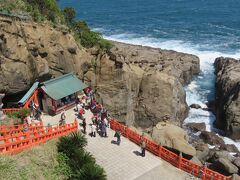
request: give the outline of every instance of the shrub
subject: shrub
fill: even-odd
[[[90,48],[98,44],[98,43],[101,39],[102,38],[100,33],[95,32],[91,31],[85,31],[81,33],[81,43],[84,47],[89,48]]]
[[[76,149],[79,149],[85,147],[87,145],[87,141],[84,135],[78,131],[76,132],[74,132],[67,136],[64,136],[60,137],[59,141],[57,145],[58,149],[58,151],[64,153],[68,155],[68,157],[72,157],[74,154]]]
[[[30,110],[26,108],[23,108],[19,110],[18,113],[19,118],[23,118],[28,116],[30,112]]]
[[[71,133],[70,135],[61,137],[59,140],[57,147],[58,147],[58,151],[60,155],[58,159],[59,164],[59,168],[66,172],[68,174],[68,178],[70,179],[89,180],[104,180],[106,179],[106,175],[104,169],[97,165],[95,160],[93,156],[88,152],[85,151],[84,147],[85,147],[87,143],[86,139],[84,135],[78,131],[78,132]]]
[[[100,48],[106,50],[110,50],[113,46],[113,44],[109,41],[105,39],[101,39],[99,42],[99,44]]]
[[[68,23],[72,23],[74,18],[75,18],[76,14],[76,12],[74,8],[70,7],[65,7],[67,8],[64,8],[63,12],[65,19]]]

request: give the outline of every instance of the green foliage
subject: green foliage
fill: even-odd
[[[55,169],[55,172],[60,175],[63,174],[64,174],[66,179],[68,179],[72,176],[72,172],[70,166],[68,165],[70,160],[69,159],[67,155],[63,153],[59,152],[57,156],[57,160],[59,164]]]
[[[83,31],[87,32],[85,31],[90,31],[90,29],[85,21],[75,21],[72,23],[73,25],[74,32],[75,31],[78,33],[85,32]]]
[[[63,12],[65,19],[68,23],[72,23],[74,18],[75,18],[76,14],[76,12],[74,8],[70,7],[65,7],[67,8],[64,8]]]
[[[85,137],[82,133],[78,132],[75,132],[67,136],[61,137],[59,142],[57,146],[58,148],[58,152],[61,153],[59,160],[58,158],[59,165],[68,175],[68,179],[90,180],[106,180],[106,175],[104,169],[97,165],[95,160],[93,156],[88,152],[85,151],[84,147],[86,146],[87,142]]]
[[[57,0],[25,0],[28,5],[27,9],[31,14],[33,16],[34,20],[39,21],[37,20],[42,20],[45,18],[55,23],[59,23],[64,21],[64,18],[62,13],[56,1]]]
[[[113,44],[109,41],[105,39],[102,39],[98,42],[101,49],[110,50],[113,46]]]
[[[70,158],[71,157],[74,155],[76,149],[79,149],[85,147],[87,145],[87,141],[84,135],[78,131],[76,132],[74,132],[67,136],[64,136],[60,137],[59,141],[57,145],[58,149],[59,152],[67,154]]]
[[[30,112],[29,109],[25,108],[23,108],[18,111],[11,112],[7,112],[6,115],[10,118],[21,118],[22,119],[28,116]]]
[[[91,31],[83,31],[81,34],[81,43],[84,47],[89,48],[90,48],[94,46],[99,44],[98,43],[101,39],[102,38],[100,33],[95,32]]]
[[[23,108],[19,110],[18,113],[19,118],[23,118],[28,116],[30,112],[30,110],[26,108]]]

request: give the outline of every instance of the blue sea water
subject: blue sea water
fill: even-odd
[[[58,0],[59,4],[61,8],[71,6],[75,8],[77,12],[77,19],[86,20],[92,29],[101,32],[105,38],[133,44],[138,44],[166,49],[172,49],[178,51],[194,54],[200,57],[201,72],[200,75],[196,76],[190,84],[185,87],[187,95],[187,104],[197,103],[205,106],[206,102],[214,99],[214,88],[215,80],[213,63],[215,58],[221,56],[240,58],[240,0],[146,0]],[[214,130],[213,123],[215,116],[210,112],[199,110],[198,111],[191,109],[188,118],[184,121],[189,122],[206,122],[208,131]]]

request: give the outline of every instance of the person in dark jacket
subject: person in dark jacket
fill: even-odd
[[[86,134],[86,119],[84,118],[82,123],[83,129],[83,133]]]
[[[145,157],[145,153],[146,145],[145,141],[142,139],[140,144],[141,150],[141,156],[144,157]]]

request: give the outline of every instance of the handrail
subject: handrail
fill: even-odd
[[[5,114],[9,112],[10,113],[17,112],[21,110],[23,108],[4,108],[6,109],[2,109],[3,113]]]
[[[38,145],[44,143],[49,140],[55,138],[68,134],[77,130],[78,128],[78,124],[76,119],[73,123],[62,125],[64,126],[60,126],[52,127],[50,126],[44,127],[42,122],[34,124],[35,125],[21,125],[17,127],[17,130],[14,130],[12,134],[10,131],[7,131],[6,128],[12,129],[13,127],[14,126],[5,127],[7,126],[2,126],[0,131],[2,132],[0,138],[0,154],[4,155],[8,154],[12,155],[20,152],[26,149],[28,149],[36,145]],[[28,128],[25,130],[21,130],[24,126]]]
[[[123,136],[134,142],[139,145],[142,139],[145,141],[146,145],[146,149],[155,155],[160,157],[166,161],[170,163],[176,167],[190,174],[202,179],[203,180],[230,180],[233,178],[225,176],[219,173],[209,169],[206,167],[195,163],[182,157],[177,155],[169,150],[160,145],[157,144],[151,140],[150,140],[145,137],[143,137],[126,126],[123,125],[113,118],[110,122],[110,125],[111,129],[120,131]]]

